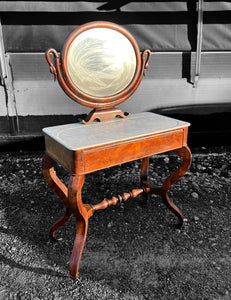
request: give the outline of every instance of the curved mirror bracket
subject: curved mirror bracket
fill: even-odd
[[[141,54],[138,46],[132,35],[122,27],[116,24],[102,21],[103,22],[93,22],[80,26],[67,37],[61,51],[60,57],[55,49],[49,49],[46,53],[46,58],[50,67],[50,71],[58,80],[60,85],[66,94],[75,101],[82,105],[93,108],[83,123],[87,124],[97,119],[101,121],[105,121],[117,116],[126,117],[129,115],[114,107],[121,103],[131,96],[138,87],[150,60],[151,53],[148,49]],[[54,55],[54,65],[51,60],[50,54]]]
[[[110,120],[116,117],[120,117],[125,118],[129,116],[129,113],[125,112],[124,114],[120,109],[116,108],[113,108],[109,109],[97,110],[93,109],[82,122],[85,124],[87,124],[91,123],[95,120],[104,121]]]

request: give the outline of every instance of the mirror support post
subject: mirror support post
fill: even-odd
[[[96,110],[97,109],[92,110],[82,122],[82,123],[86,124],[90,124],[91,123],[95,120],[104,121],[108,121],[117,117],[118,116],[124,118],[128,117],[129,113],[125,112],[124,114],[120,109],[116,108],[110,108],[112,109],[108,109]]]

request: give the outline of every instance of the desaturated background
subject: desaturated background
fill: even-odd
[[[230,126],[231,28],[231,1],[204,1],[201,37],[202,42],[199,80],[194,88],[198,45],[198,1],[126,1],[0,1],[0,78],[0,243],[0,299],[187,299],[231,300],[230,218],[231,206]],[[190,122],[189,142],[193,155],[192,165],[188,173],[170,189],[169,195],[184,213],[184,226],[180,229],[176,226],[177,220],[162,204],[159,198],[153,196],[144,207],[141,197],[97,213],[90,220],[87,239],[80,266],[80,277],[75,281],[69,278],[68,269],[75,233],[75,221],[73,217],[58,233],[59,239],[56,243],[49,240],[49,229],[64,213],[63,203],[48,186],[41,175],[41,160],[44,153],[44,144],[41,131],[44,127],[76,121],[90,110],[68,99],[49,72],[44,53],[50,46],[60,51],[65,37],[80,24],[97,20],[111,21],[122,25],[134,35],[142,51],[147,48],[153,52],[150,65],[140,86],[132,98],[119,106],[124,111],[132,112],[150,111],[172,116]],[[127,192],[139,185],[140,162],[138,161],[87,175],[82,197],[95,203],[120,193]],[[180,164],[174,152],[151,158],[149,176],[150,182],[159,183]],[[63,168],[57,166],[57,174],[67,185],[69,175]]]
[[[135,94],[128,100],[119,106],[123,111],[131,112],[152,111],[176,117],[191,123],[190,134],[190,140],[197,143],[214,140],[223,140],[230,135],[229,121],[230,117],[231,38],[231,1],[184,0],[176,1],[159,0],[157,1],[0,1],[0,15],[1,19],[0,28],[1,36],[0,43],[1,65],[0,72],[2,80],[0,87],[0,135],[2,139],[9,138],[15,140],[15,137],[41,136],[41,131],[44,127],[76,121],[78,117],[89,112],[89,109],[68,99],[50,73],[44,54],[47,49],[53,47],[59,52],[67,35],[79,25],[96,20],[110,21],[120,24],[130,31],[136,39],[141,50],[148,49],[152,50],[152,57],[146,74]],[[199,14],[199,4],[202,4],[203,14]],[[196,75],[199,75],[199,80],[194,88]]]

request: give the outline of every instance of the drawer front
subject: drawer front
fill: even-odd
[[[127,162],[145,157],[160,153],[165,152],[179,148],[181,148],[185,142],[185,138],[184,129],[180,129],[175,131],[170,132],[142,138],[135,141],[128,141],[115,144],[107,145],[95,148],[83,150],[82,154],[84,162],[84,173],[88,173]]]

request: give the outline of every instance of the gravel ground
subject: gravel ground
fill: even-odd
[[[142,205],[140,197],[95,213],[89,221],[88,235],[80,267],[80,277],[76,280],[70,279],[68,273],[69,262],[75,235],[75,222],[74,217],[58,231],[59,240],[55,242],[50,241],[48,235],[50,227],[61,217],[64,211],[62,202],[47,185],[41,174],[41,165],[42,151],[36,152],[23,151],[17,152],[0,152],[0,241],[1,245],[0,249],[0,299],[155,299],[210,299],[231,300],[231,249],[230,244],[231,222],[231,147],[193,148],[193,161],[189,172],[172,187],[169,192],[170,197],[181,209],[184,215],[184,226],[180,229],[176,227],[177,219],[165,207],[158,196],[152,196],[146,205]],[[139,178],[140,160],[87,175],[83,191],[83,199],[87,202],[95,203],[130,190],[139,187]],[[178,157],[172,152],[167,155],[159,155],[151,158],[150,169],[150,182],[156,183],[161,182],[179,163]],[[70,175],[58,165],[57,173],[66,184]]]

